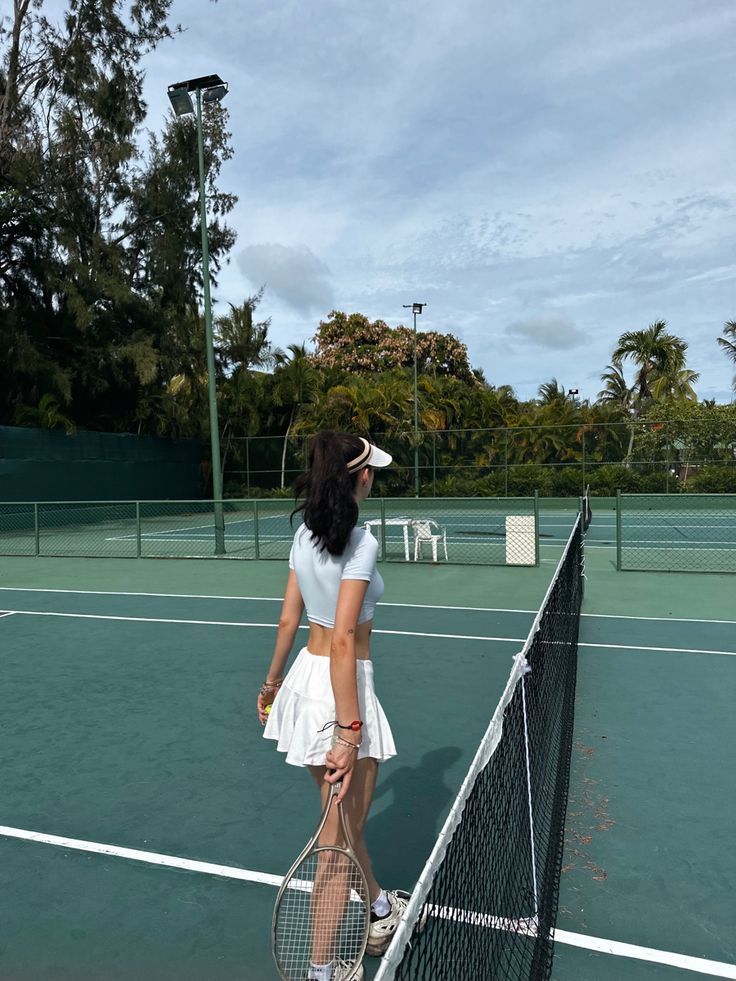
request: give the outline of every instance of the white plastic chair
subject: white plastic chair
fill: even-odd
[[[433,562],[438,562],[438,542],[442,541],[445,559],[447,562],[448,558],[446,536],[446,529],[433,520],[416,520],[411,523],[414,534],[414,561],[418,561],[421,555],[422,544],[431,544],[432,550]]]

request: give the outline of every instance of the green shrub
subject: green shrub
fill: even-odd
[[[675,481],[682,493],[736,493],[736,467],[710,466],[701,468],[684,482],[672,478],[671,487]]]
[[[670,474],[663,470],[658,472],[651,472],[639,475],[639,485],[638,489],[643,493],[664,493],[676,491],[675,482],[675,478]]]
[[[571,466],[563,466],[552,469],[549,495],[557,497],[578,497],[582,495],[583,491],[583,481],[582,470]]]
[[[451,475],[438,480],[433,484],[427,484],[422,487],[422,496],[431,496],[434,489],[434,496],[441,497],[492,497],[503,496],[505,491],[504,473],[494,473],[480,477],[474,477]]]
[[[539,492],[540,496],[550,496],[551,492],[552,479],[549,469],[535,464],[509,466],[509,496],[532,496],[535,490]]]
[[[622,492],[635,493],[641,491],[641,476],[631,469],[622,464],[606,464],[590,471],[589,481],[591,489],[591,494],[598,496],[614,496],[619,488]]]

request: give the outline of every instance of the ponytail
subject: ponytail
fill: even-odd
[[[350,434],[322,431],[313,438],[309,446],[307,470],[295,482],[296,497],[303,496],[303,500],[292,513],[291,517],[302,511],[305,526],[311,531],[312,540],[319,543],[320,551],[326,550],[330,555],[339,556],[343,554],[358,519],[358,507],[354,495],[356,475],[348,473],[348,462],[352,460],[361,452],[364,445],[359,438]]]

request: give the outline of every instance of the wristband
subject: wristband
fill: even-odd
[[[359,732],[362,728],[364,724],[361,720],[355,720],[348,725],[342,725],[338,722],[335,723],[340,729],[349,730],[356,732]]]

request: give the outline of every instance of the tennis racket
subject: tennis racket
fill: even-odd
[[[310,963],[321,965],[333,964],[333,981],[347,981],[363,977],[362,960],[365,952],[370,922],[370,903],[366,878],[352,847],[341,803],[334,803],[341,786],[340,782],[331,785],[329,796],[315,833],[288,872],[278,892],[272,920],[272,948],[275,962],[282,981],[305,981],[309,976]],[[320,844],[319,840],[332,806],[337,807],[343,844]]]

